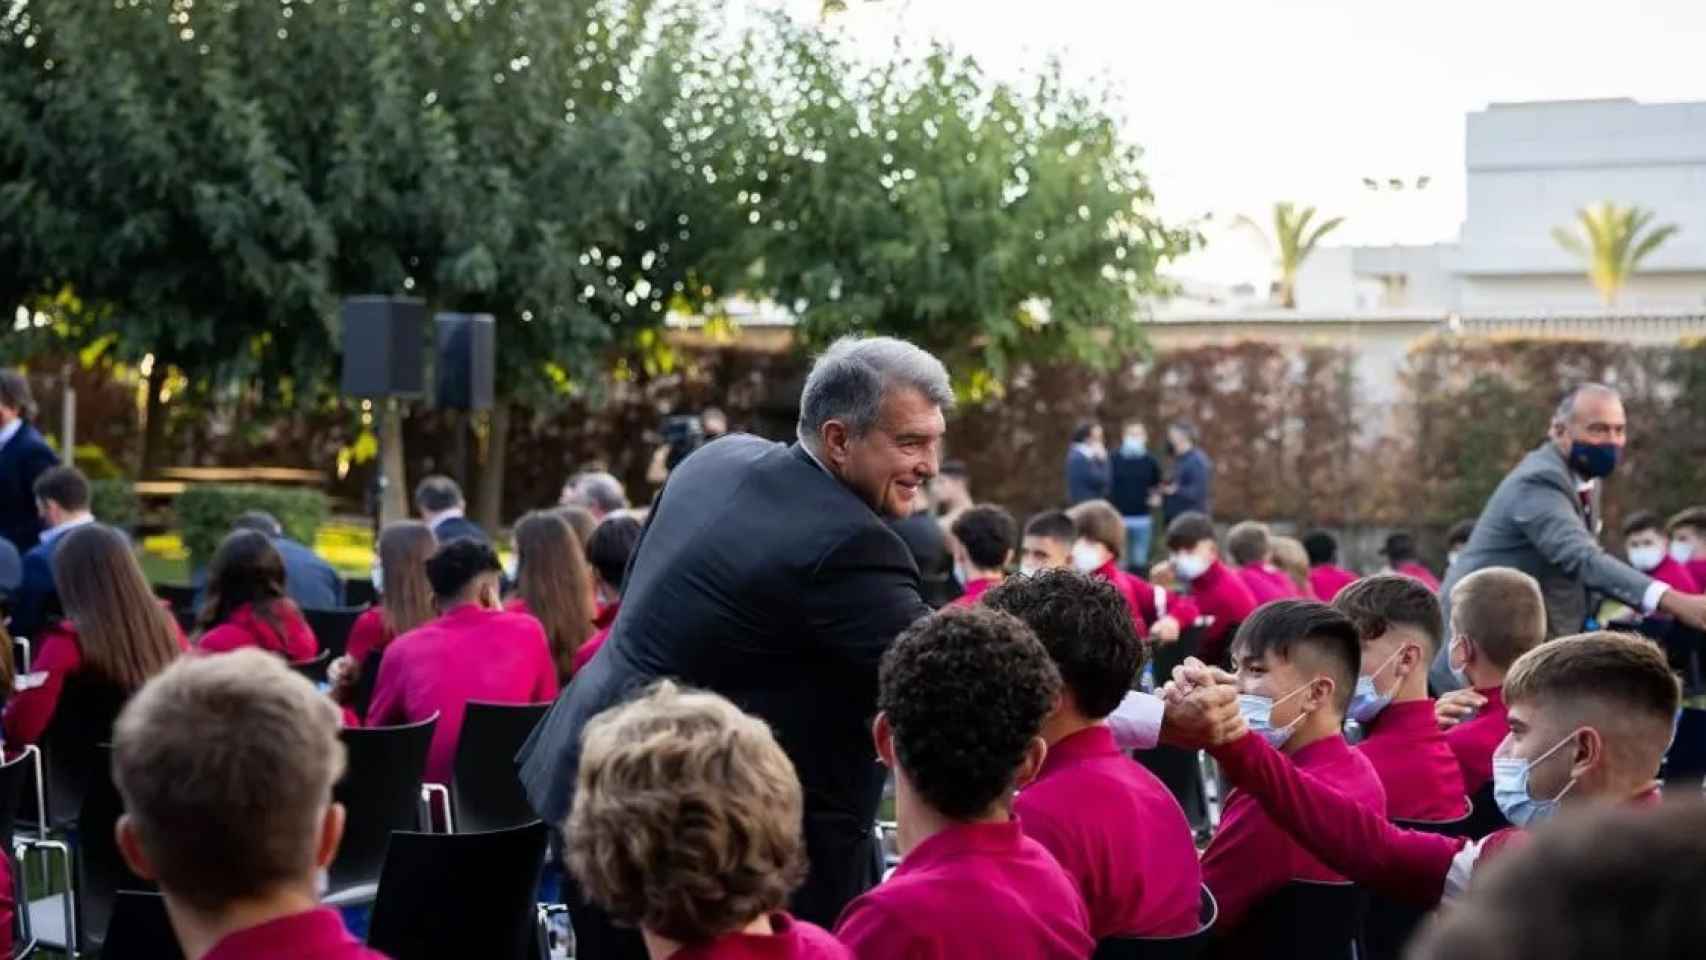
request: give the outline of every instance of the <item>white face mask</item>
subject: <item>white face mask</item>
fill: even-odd
[[[1018,570],[1018,576],[1027,578],[1036,576],[1041,570],[1041,566],[1028,563],[1023,563]]]
[[[1447,558],[1448,560],[1448,567],[1456,562],[1462,551],[1454,550],[1448,552]]]
[[[1092,573],[1104,566],[1106,562],[1106,552],[1104,548],[1096,544],[1080,541],[1074,545],[1071,555],[1071,560],[1074,568],[1083,573]]]
[[[372,585],[376,593],[383,594],[383,572],[381,563],[376,559],[373,563],[371,568],[370,575]]]
[[[1171,558],[1171,563],[1174,570],[1180,578],[1186,581],[1193,581],[1205,573],[1209,566],[1209,561],[1205,560],[1195,553],[1180,552],[1174,554]]]
[[[1665,556],[1665,550],[1655,545],[1628,549],[1629,562],[1639,571],[1648,572],[1654,569],[1661,563]]]
[[[1678,564],[1687,564],[1693,557],[1695,550],[1693,543],[1679,540],[1673,540],[1670,545],[1669,554]]]

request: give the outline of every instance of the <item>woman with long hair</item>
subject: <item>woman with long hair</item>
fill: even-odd
[[[381,602],[362,612],[352,624],[346,646],[346,653],[333,663],[330,672],[336,697],[343,702],[362,676],[364,666],[373,653],[383,650],[395,638],[428,622],[437,615],[431,586],[426,575],[426,563],[438,545],[430,528],[418,521],[400,521],[386,525],[380,533],[372,578]]]
[[[1316,595],[1310,579],[1310,567],[1308,555],[1302,543],[1293,537],[1275,536],[1270,539],[1273,563],[1283,572],[1299,590],[1301,596],[1311,599],[1316,599]]]
[[[41,635],[29,673],[0,718],[9,747],[37,742],[51,722],[68,678],[92,679],[128,697],[183,652],[184,639],[174,620],[153,595],[127,538],[121,531],[93,522],[65,533],[54,549],[53,573],[65,619]]]
[[[510,611],[531,614],[545,627],[560,684],[568,683],[577,653],[593,632],[595,613],[592,578],[578,538],[569,523],[555,511],[533,511],[522,518],[513,529],[517,558],[517,586],[508,606]]]
[[[222,652],[252,646],[276,653],[293,662],[311,661],[318,651],[318,641],[295,603],[285,595],[285,570],[282,556],[264,533],[252,530],[236,530],[225,537],[210,564],[208,580],[197,622],[196,648],[208,652]]]

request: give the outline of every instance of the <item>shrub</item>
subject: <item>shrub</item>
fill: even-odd
[[[91,508],[94,516],[102,522],[126,530],[133,529],[139,517],[140,507],[132,482],[121,477],[91,480]]]
[[[229,531],[233,520],[245,511],[256,510],[266,511],[278,519],[288,537],[307,544],[313,544],[316,532],[328,516],[328,500],[320,490],[246,485],[209,485],[190,486],[176,501],[176,511],[184,543],[194,566],[201,567],[209,562],[219,543]]]

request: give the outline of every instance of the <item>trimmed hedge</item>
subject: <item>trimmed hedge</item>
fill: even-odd
[[[103,523],[125,530],[132,530],[140,516],[140,504],[131,481],[119,478],[91,480],[91,509],[95,517]]]
[[[249,485],[225,485],[210,484],[192,486],[176,499],[175,508],[184,543],[194,567],[206,566],[238,515],[255,509],[268,512],[278,519],[287,536],[305,544],[312,544],[318,529],[325,521],[329,511],[327,496],[320,490]]]

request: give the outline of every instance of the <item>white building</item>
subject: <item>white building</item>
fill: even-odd
[[[1299,311],[1437,310],[1470,313],[1541,313],[1604,310],[1600,296],[1587,279],[1584,262],[1558,245],[1551,232],[1557,227],[1573,228],[1578,209],[1602,201],[1643,207],[1656,213],[1655,223],[1674,223],[1682,228],[1645,260],[1617,299],[1617,309],[1635,312],[1699,311],[1706,303],[1706,103],[1646,104],[1619,99],[1493,105],[1466,118],[1467,209],[1458,242],[1419,246],[1323,247],[1300,270],[1297,289]]]

